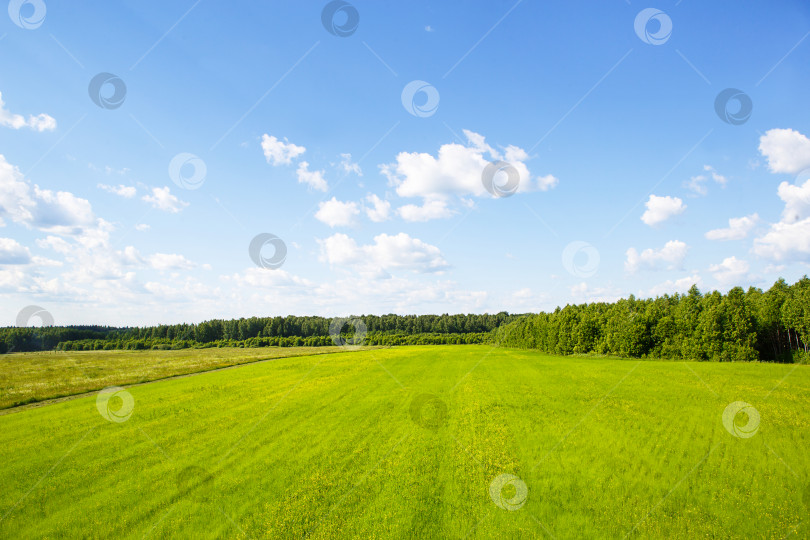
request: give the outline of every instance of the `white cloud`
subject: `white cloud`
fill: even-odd
[[[793,223],[780,222],[771,225],[770,230],[763,236],[754,240],[753,252],[757,255],[779,261],[788,260],[810,260],[810,218]]]
[[[117,251],[109,242],[114,225],[100,218],[93,219],[91,224],[68,228],[70,236],[56,236],[66,234],[63,218],[59,220],[60,225],[44,224],[36,218],[53,205],[62,205],[71,208],[72,199],[32,187],[16,177],[13,182],[0,182],[0,186],[11,189],[16,198],[8,199],[9,189],[0,189],[5,199],[17,203],[15,213],[4,213],[23,224],[54,233],[36,240],[37,247],[56,255],[59,261],[34,256],[15,240],[0,238],[0,290],[7,294],[0,295],[0,305],[10,310],[33,295],[47,296],[49,304],[61,311],[60,321],[82,323],[108,322],[122,324],[130,324],[156,317],[166,320],[166,300],[187,302],[184,316],[175,313],[171,316],[177,319],[199,317],[205,299],[215,293],[210,285],[179,278],[182,271],[196,266],[181,255],[159,253],[143,258],[132,245]],[[142,269],[163,270],[159,283],[151,282],[146,286],[139,281],[135,273]],[[229,300],[217,292],[217,304],[220,308]],[[8,180],[8,167],[0,167],[0,179]],[[207,313],[210,318],[217,314],[217,308],[209,306]],[[48,215],[64,218],[66,210]]]
[[[344,226],[350,226],[354,224],[356,216],[361,213],[356,202],[344,202],[337,200],[334,196],[332,199],[319,204],[319,210],[315,213],[315,218],[331,227]]]
[[[146,224],[138,224],[134,226],[137,231],[146,231],[150,229],[151,228],[150,225]]]
[[[696,195],[706,195],[708,191],[706,184],[708,180],[707,176],[703,174],[691,177],[689,181],[684,182],[684,186]],[[715,182],[723,187],[725,187],[728,181],[726,177],[720,174],[710,165],[704,165],[703,169],[708,173]]]
[[[77,231],[77,227],[93,225],[94,219],[91,204],[85,199],[79,198],[69,192],[44,190],[34,185],[34,197],[38,204],[33,209],[33,223],[42,230],[58,232],[62,234],[70,234]]]
[[[33,285],[35,280],[31,274],[18,266],[8,266],[4,268],[0,266],[0,291],[7,292],[29,293],[34,291]],[[11,305],[9,306],[8,313],[12,313]]]
[[[547,191],[555,187],[559,183],[559,179],[554,176],[549,174],[544,176],[536,177],[535,180],[535,187],[541,191]]]
[[[4,218],[8,218],[17,223],[49,232],[60,234],[76,234],[85,228],[94,226],[95,220],[91,205],[87,200],[77,197],[71,193],[62,191],[55,192],[43,189],[36,185],[31,186],[23,177],[18,168],[7,162],[4,156],[0,153],[0,226],[4,225]]]
[[[362,170],[358,164],[351,161],[352,157],[350,153],[341,153],[341,168],[347,173],[354,173],[358,176],[363,176]]]
[[[305,147],[296,145],[288,142],[286,138],[282,141],[273,136],[264,133],[261,144],[266,159],[268,163],[275,166],[282,165],[290,165],[292,161],[306,151]]]
[[[680,198],[668,196],[662,197],[651,195],[645,205],[647,209],[641,217],[642,222],[650,226],[655,226],[665,221],[674,216],[681,214],[685,211],[686,207]]]
[[[785,204],[781,221],[787,223],[796,223],[806,218],[810,217],[810,178],[800,186],[784,182],[779,185],[777,193]]]
[[[711,230],[705,233],[705,237],[710,240],[721,240],[725,241],[732,240],[740,240],[746,238],[755,225],[760,221],[757,212],[748,216],[737,218],[733,218],[729,219],[729,228],[724,228]]]
[[[706,185],[707,177],[703,175],[698,175],[690,178],[690,181],[684,182],[683,186],[692,191],[696,195],[705,196],[708,192]]]
[[[721,264],[710,265],[709,270],[717,280],[724,285],[740,285],[747,281],[747,277],[750,266],[747,261],[738,259],[734,256],[724,259]]]
[[[806,168],[810,167],[810,140],[800,132],[790,129],[771,129],[761,136],[759,147],[761,154],[767,159],[770,171],[776,173],[796,174]]]
[[[675,269],[681,267],[688,250],[687,244],[681,241],[674,240],[666,243],[664,247],[658,250],[651,249],[646,249],[639,254],[635,248],[629,248],[626,253],[627,259],[625,263],[625,269],[630,273],[635,273],[638,269],[642,267],[653,270],[661,269],[663,267],[669,269]]]
[[[33,115],[29,115],[27,119],[21,115],[12,113],[5,108],[5,104],[2,99],[2,93],[0,93],[0,125],[6,126],[16,130],[27,127],[39,132],[46,131],[52,131],[56,129],[57,125],[56,120],[52,117],[46,114]]]
[[[97,187],[109,193],[117,195],[126,198],[131,198],[135,196],[137,192],[136,188],[132,186],[126,186],[122,184],[117,186],[106,185],[99,183]]]
[[[452,217],[456,212],[447,207],[447,203],[443,200],[436,199],[434,200],[426,200],[422,206],[415,205],[411,204],[400,207],[397,212],[405,221],[419,222],[428,221],[434,219],[439,219]]]
[[[299,163],[297,171],[298,182],[306,184],[313,189],[326,192],[329,186],[323,176],[324,171],[309,171],[309,162],[303,161]]]
[[[383,222],[390,218],[391,203],[383,200],[374,194],[368,194],[365,200],[372,205],[364,207],[366,214],[371,221],[376,222]]]
[[[693,275],[675,280],[668,280],[651,288],[648,293],[648,297],[654,297],[661,296],[665,294],[683,293],[687,292],[693,285],[697,285],[699,288],[702,284],[702,278],[697,274],[693,274]]]
[[[344,234],[339,233],[318,242],[321,248],[320,259],[334,266],[348,267],[366,275],[377,277],[387,277],[388,271],[405,270],[421,273],[441,272],[449,267],[438,248],[403,233],[392,235],[382,234],[375,237],[373,244],[359,246],[353,239]]]
[[[183,255],[177,254],[172,254],[156,253],[148,257],[147,261],[152,268],[160,271],[171,270],[184,270],[193,268],[197,265],[187,259]]]
[[[704,170],[710,173],[714,181],[724,187],[728,181],[726,177],[718,173],[712,166],[708,165],[704,165]]]
[[[0,238],[0,265],[17,265],[26,264],[31,261],[31,254],[27,247],[23,246],[13,239],[7,238]]]
[[[135,249],[130,246],[121,251],[114,250],[110,244],[109,239],[114,226],[100,218],[96,227],[92,229],[86,229],[79,234],[69,238],[50,236],[36,241],[40,248],[49,249],[62,256],[66,267],[65,271],[53,279],[51,285],[58,294],[74,298],[80,298],[82,302],[98,302],[104,304],[125,298],[133,300],[140,291],[134,273],[125,268],[134,264],[142,264],[142,260]]]
[[[788,261],[793,260],[806,261],[810,260],[810,177],[801,185],[782,182],[779,186],[777,193],[785,204],[780,221],[771,225],[766,234],[754,240],[753,252],[757,255],[779,261]],[[767,159],[771,173],[779,173],[796,174],[810,167],[810,139],[797,131],[790,129],[772,129],[760,138],[759,150]],[[799,182],[803,179],[805,175],[800,175]]]
[[[129,265],[137,265],[144,264],[144,261],[140,254],[134,246],[127,246],[122,250],[121,255],[121,259],[124,264]]]
[[[171,213],[177,213],[190,204],[180,200],[175,196],[170,193],[170,188],[166,186],[162,188],[152,187],[152,195],[145,195],[141,199],[151,204],[154,208]]]
[[[521,179],[516,192],[521,193],[539,190],[544,191],[552,189],[559,181],[551,175],[540,177],[532,176],[524,161],[528,160],[528,154],[521,148],[514,146],[507,146],[502,154],[486,143],[484,136],[464,129],[468,142],[467,146],[455,143],[445,144],[440,147],[437,156],[426,153],[412,152],[402,152],[397,155],[394,163],[381,165],[380,168],[400,197],[419,197],[429,201],[446,200],[451,196],[492,197],[482,183],[482,175],[486,166],[493,160],[505,160],[513,166]],[[440,213],[439,217],[446,217]]]
[[[779,261],[786,260],[802,260],[806,261],[810,259],[810,178],[801,187],[787,182],[782,182],[778,189],[778,195],[785,204],[780,222],[772,224],[768,232],[763,236],[755,239],[753,251],[757,255]]]

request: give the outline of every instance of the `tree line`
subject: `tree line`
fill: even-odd
[[[329,329],[334,319],[316,316],[254,317],[229,320],[216,319],[194,324],[182,324],[119,328],[114,327],[88,326],[29,328],[0,328],[0,353],[52,350],[171,349],[195,347],[248,346],[324,346],[333,344]],[[496,314],[388,315],[365,315],[348,318],[363,321],[367,334],[366,343],[382,345],[408,344],[412,342],[448,343],[483,342],[497,328],[518,319],[522,316],[501,312]],[[344,334],[351,335],[355,329],[349,325],[342,330]],[[418,340],[410,336],[421,336]]]
[[[810,280],[806,276],[791,286],[781,278],[767,291],[752,287],[745,291],[738,286],[723,294],[716,291],[703,295],[695,285],[685,294],[666,295],[652,299],[637,299],[633,296],[613,303],[599,303],[568,305],[553,312],[530,315],[500,328],[495,333],[495,342],[501,346],[534,349],[559,355],[582,354],[614,355],[624,357],[687,360],[808,362],[810,338]]]
[[[317,336],[303,337],[299,336],[277,337],[255,337],[240,341],[230,340],[220,340],[203,343],[187,340],[145,339],[112,340],[88,339],[60,342],[54,349],[58,351],[130,350],[178,350],[192,348],[221,348],[225,347],[244,348],[271,347],[311,347],[334,346],[338,343],[330,336]],[[435,345],[456,344],[483,344],[492,342],[492,332],[487,333],[445,334],[430,333],[414,334],[395,334],[369,333],[362,340],[352,341],[353,335],[348,332],[341,335],[345,343],[369,346]]]

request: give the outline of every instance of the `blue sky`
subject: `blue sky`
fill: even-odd
[[[12,1],[0,24],[0,220],[0,297],[6,325],[28,304],[43,306],[58,324],[152,324],[256,315],[537,311],[572,303],[687,291],[692,282],[707,290],[752,285],[766,288],[780,276],[792,281],[807,273],[810,256],[810,109],[806,105],[810,59],[810,5],[800,0],[765,3],[665,1],[652,5],[630,2],[366,2],[100,2]],[[277,235],[288,248],[283,264],[264,269],[252,261],[247,246],[262,232]],[[487,163],[500,161],[519,177],[516,191],[488,193],[481,179]],[[749,116],[736,98],[720,109],[739,121],[725,122],[716,111],[716,97],[730,87],[753,105]],[[331,8],[337,34],[351,12],[360,17],[357,26],[335,36],[322,22],[322,11]],[[107,84],[91,99],[90,80],[122,80],[125,94]],[[195,185],[169,174],[170,164],[188,162],[179,172]],[[506,189],[504,170],[493,181]],[[264,248],[264,259],[274,260],[272,247]]]

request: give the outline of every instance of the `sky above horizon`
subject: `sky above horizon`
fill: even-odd
[[[650,6],[633,0],[602,2],[474,1],[458,6],[443,2],[162,2],[142,1],[69,3],[46,0],[11,0],[0,30],[0,325],[14,325],[25,306],[38,305],[58,324],[144,325],[247,316],[537,312],[568,304],[685,292],[695,283],[704,291],[754,286],[767,289],[780,276],[792,282],[809,272],[810,260],[810,107],[806,106],[810,59],[810,3],[800,0],[766,3],[663,1]]]

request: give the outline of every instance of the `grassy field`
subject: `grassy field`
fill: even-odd
[[[310,355],[334,352],[342,349],[338,347],[302,347],[290,348],[268,347],[251,349],[230,348],[190,349],[167,351],[116,351],[12,353],[0,357],[0,410],[17,405],[99,390],[108,386],[135,384],[170,377],[258,361],[293,356]]]
[[[104,405],[94,395],[0,416],[0,537],[160,538],[185,536],[231,538],[405,538],[777,538],[810,536],[810,453],[810,370],[807,366],[664,362],[552,357],[533,352],[474,346],[426,346],[297,357],[132,387]],[[725,423],[723,413],[736,400],[753,405]]]

